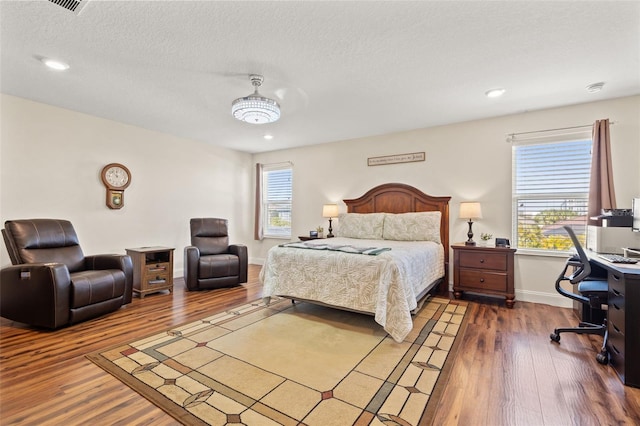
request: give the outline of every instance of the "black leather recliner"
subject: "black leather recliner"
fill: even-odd
[[[84,321],[114,311],[131,302],[133,286],[133,270],[131,258],[126,255],[104,255],[84,256],[72,224],[68,220],[49,219],[7,220],[2,233],[13,266],[4,267],[0,272],[0,316],[11,320],[36,326],[54,329]]]
[[[191,240],[191,245],[184,248],[184,277],[186,286],[189,291],[235,286],[247,282],[248,264],[247,246],[238,244],[230,245],[228,234],[228,220],[219,218],[194,218],[190,220]]]

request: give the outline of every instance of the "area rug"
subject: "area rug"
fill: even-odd
[[[456,336],[460,333],[467,307],[465,302],[433,298],[415,315],[413,332],[401,343],[394,342],[370,316],[306,303],[294,303],[286,299],[273,299],[269,306],[257,301],[127,344],[90,354],[88,358],[182,423],[189,425],[365,425],[374,424],[415,425],[428,423],[447,378],[443,368],[454,357]]]

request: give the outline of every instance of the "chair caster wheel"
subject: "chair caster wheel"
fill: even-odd
[[[560,340],[560,335],[554,332],[550,334],[550,339],[555,342],[559,342]]]
[[[608,356],[608,352],[606,351],[602,351],[596,355],[596,358],[597,362],[603,365],[607,365],[609,357]]]

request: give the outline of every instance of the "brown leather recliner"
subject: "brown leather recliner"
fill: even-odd
[[[13,266],[3,268],[0,273],[0,316],[17,322],[54,329],[84,321],[116,310],[132,301],[133,270],[131,258],[126,255],[106,255],[84,256],[74,229],[70,221],[53,219],[7,220],[2,233]]]
[[[233,286],[247,282],[248,261],[247,246],[238,244],[229,245],[228,228],[228,223],[227,219],[211,218],[194,218],[190,220],[191,238],[191,245],[184,248],[184,278],[188,291],[218,288]]]

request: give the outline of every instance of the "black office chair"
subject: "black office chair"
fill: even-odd
[[[606,275],[599,271],[599,267],[591,264],[571,227],[564,226],[572,241],[578,254],[568,259],[562,272],[556,281],[555,288],[562,295],[582,303],[591,310],[601,310],[603,305],[608,303],[608,285]],[[597,354],[596,359],[600,364],[607,364],[609,358],[606,346],[608,337],[606,318],[603,324],[594,324],[590,322],[580,322],[578,327],[568,328],[556,328],[550,336],[551,341],[560,342],[560,333],[571,332],[581,334],[592,334],[604,336],[601,351]],[[561,282],[568,281],[573,285],[577,285],[578,294],[572,293],[561,287]],[[567,275],[568,267],[574,267],[574,273]]]

